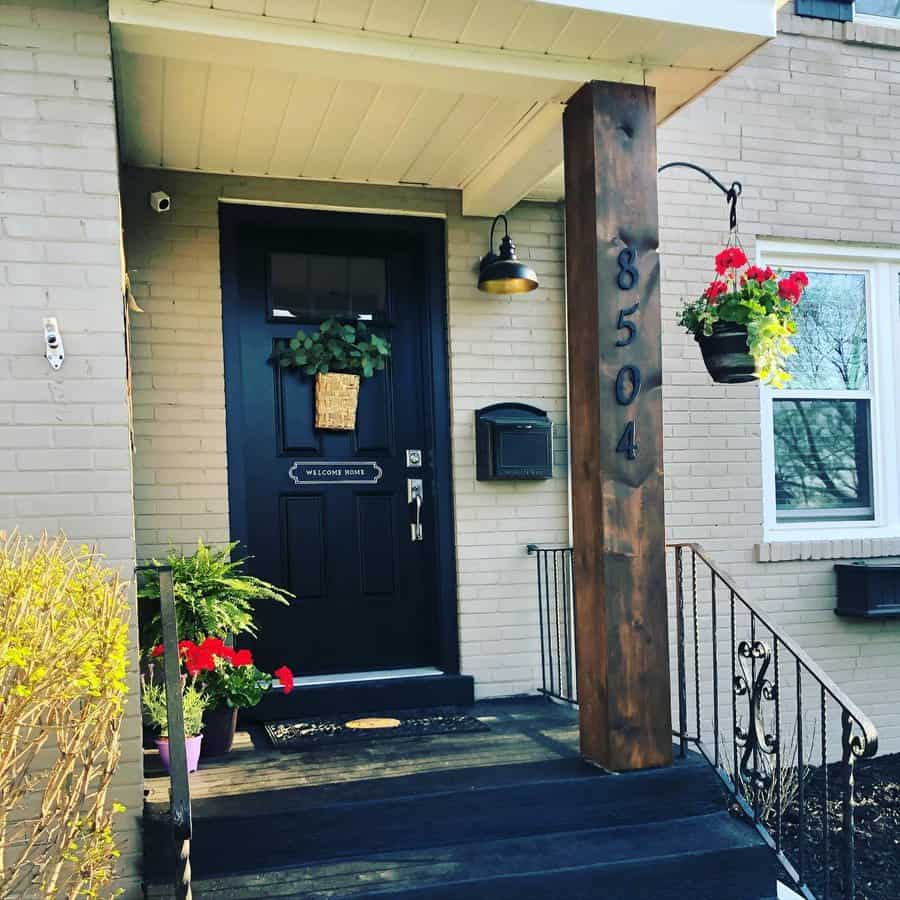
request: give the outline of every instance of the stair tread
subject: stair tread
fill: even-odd
[[[716,777],[708,770],[685,767],[621,776],[585,776],[468,788],[462,785],[451,790],[341,802],[270,812],[253,796],[247,803],[255,817],[222,815],[206,818],[198,808],[194,816],[193,867],[198,876],[212,876],[399,851],[411,851],[463,843],[477,834],[479,842],[620,826],[631,826],[720,812],[723,798]],[[165,834],[150,835],[154,828],[148,827],[147,840],[164,840]],[[151,879],[166,874],[148,871]],[[163,832],[166,825],[157,822],[156,830]]]
[[[739,851],[759,846],[755,832],[723,811],[687,819],[486,841],[478,840],[446,846],[361,855],[354,858],[292,867],[266,873],[206,879],[196,867],[195,895],[199,897],[289,896],[350,898],[369,896],[371,892],[419,889],[475,879],[490,881],[516,876],[544,878],[548,873],[581,870],[590,862],[590,868],[640,861],[647,865],[684,854],[695,856],[723,850]]]

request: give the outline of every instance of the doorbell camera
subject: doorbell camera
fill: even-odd
[[[153,210],[158,213],[164,213],[170,211],[171,207],[171,197],[165,191],[155,191],[150,194],[150,205]]]
[[[61,368],[64,361],[64,349],[62,340],[57,321],[55,317],[48,317],[43,319],[44,334],[45,340],[45,355],[52,369],[57,370]]]

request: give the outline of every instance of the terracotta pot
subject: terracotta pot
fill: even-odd
[[[231,751],[236,728],[237,709],[224,706],[205,710],[203,715],[204,729],[204,740],[201,753],[204,758],[225,755]]]
[[[199,764],[199,760],[203,735],[198,735],[185,738],[188,774],[197,771]],[[167,737],[158,737],[155,741],[162,762],[166,772],[170,772],[170,763],[169,742]]]
[[[717,322],[713,327],[712,336],[698,335],[696,339],[700,346],[706,368],[714,381],[718,383],[733,384],[750,382],[758,379],[755,361],[749,352],[747,342],[748,334],[746,326],[728,322]]]

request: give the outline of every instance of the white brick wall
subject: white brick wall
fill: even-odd
[[[448,275],[454,477],[462,670],[475,676],[479,696],[533,692],[540,673],[534,562],[524,551],[530,541],[566,541],[568,530],[565,457],[565,360],[560,207],[522,203],[509,217],[521,258],[533,261],[542,288],[518,299],[493,298],[476,291],[476,265],[487,246],[489,221],[460,218],[457,196],[449,192],[185,174],[150,170],[128,170],[123,179],[126,253],[134,290],[145,313],[132,318],[136,442],[135,473],[136,522],[139,558],[161,553],[172,544],[191,550],[199,536],[218,543],[228,539],[227,491],[217,201],[221,197],[386,210],[415,210],[448,216]],[[547,408],[557,427],[556,477],[546,483],[490,484],[475,482],[473,410],[499,400],[521,400]],[[148,208],[149,191],[166,189],[173,197],[173,212],[159,216]]]
[[[134,561],[133,518],[130,444],[125,391],[125,361],[119,237],[116,139],[106,3],[92,0],[13,0],[0,5],[0,527],[30,533],[64,531],[73,541],[94,544],[131,580]],[[124,889],[138,893],[137,868],[140,849],[137,827],[142,810],[140,730],[135,682],[132,678],[132,700],[123,733],[123,761],[113,794],[129,808],[119,825]],[[57,316],[67,353],[64,368],[54,374],[44,358],[42,317]]]
[[[788,6],[781,16],[779,36],[701,98],[670,119],[659,132],[659,161],[690,160],[706,167],[726,183],[741,180],[744,190],[738,209],[740,233],[749,256],[754,254],[756,236],[900,247],[900,30],[842,25],[795,17]],[[723,244],[727,231],[726,207],[720,194],[696,175],[674,169],[659,177],[663,285],[667,523],[670,539],[699,541],[776,623],[799,642],[874,720],[880,731],[882,752],[900,751],[900,622],[852,622],[835,617],[834,559],[754,563],[754,546],[762,541],[762,486],[759,395],[756,386],[713,386],[705,372],[696,343],[673,323],[683,296],[697,296],[712,276],[711,255]]]

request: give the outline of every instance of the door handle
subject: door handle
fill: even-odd
[[[416,478],[407,479],[407,489],[408,503],[414,505],[414,521],[410,523],[411,537],[411,542],[418,542],[423,540],[423,531],[421,519],[421,513],[424,500],[423,495],[423,483],[422,479]]]

